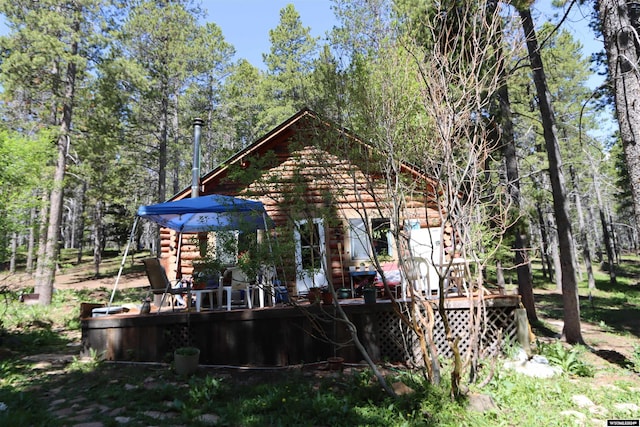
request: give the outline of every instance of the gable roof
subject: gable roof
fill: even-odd
[[[298,131],[303,128],[303,124],[313,123],[318,126],[344,135],[355,143],[359,144],[367,149],[373,149],[370,145],[345,128],[320,117],[317,113],[310,109],[305,107],[260,138],[248,146],[244,148],[201,177],[200,182],[203,189],[226,176],[231,166],[241,164],[247,158],[273,148],[295,136]],[[403,171],[430,182],[434,181],[417,168],[403,161]],[[170,200],[177,200],[191,196],[191,187],[189,186],[173,196]]]

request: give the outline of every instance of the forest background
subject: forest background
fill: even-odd
[[[406,97],[401,109],[388,110],[389,95],[384,86],[414,90],[393,67],[406,60],[407,40],[427,50],[436,37],[420,30],[421,16],[408,12],[417,9],[437,23],[440,15],[426,3],[416,9],[412,1],[333,1],[336,26],[321,39],[313,36],[292,4],[280,9],[280,21],[269,33],[270,49],[263,54],[263,68],[238,58],[217,23],[206,21],[201,4],[191,1],[121,1],[79,0],[27,2],[0,1],[0,10],[10,31],[1,38],[2,128],[0,146],[0,262],[14,270],[17,253],[25,253],[27,270],[33,272],[42,303],[50,303],[59,248],[77,248],[79,260],[85,251],[93,251],[96,277],[100,275],[101,256],[106,248],[124,245],[137,206],[163,201],[190,184],[192,151],[191,122],[197,116],[204,120],[200,168],[207,172],[305,106],[371,141],[389,129],[386,118],[412,115],[405,125],[438,120],[438,116]],[[561,258],[563,230],[577,230],[573,249],[579,274],[588,274],[591,259],[613,266],[619,253],[636,250],[636,223],[623,148],[616,133],[611,131],[613,97],[612,86],[590,87],[595,69],[605,69],[603,53],[585,57],[582,44],[563,28],[567,21],[535,23],[550,101],[554,107],[560,166],[566,176],[566,223],[559,224],[553,181],[554,166],[549,163],[541,99],[522,27],[523,17],[530,4],[488,3],[500,11],[502,34],[500,41],[504,71],[503,89],[508,87],[513,140],[519,170],[517,211],[510,213],[518,227],[483,223],[487,228],[500,228],[500,237],[488,231],[482,245],[490,247],[488,265],[501,260],[510,275],[531,258],[540,258],[544,273],[563,289],[562,278],[575,274]],[[487,134],[496,144],[486,144],[489,153],[475,175],[488,177],[481,191],[494,195],[513,187],[503,140]],[[502,127],[505,112],[488,103],[475,113]],[[139,237],[138,244],[155,250],[155,230],[150,227]],[[397,134],[398,152],[418,147],[414,139]],[[511,250],[524,235],[526,251]],[[421,135],[423,142],[437,137],[433,129]],[[594,12],[593,23],[598,33],[598,18]],[[484,97],[499,96],[496,88]],[[608,268],[614,281],[615,268]]]

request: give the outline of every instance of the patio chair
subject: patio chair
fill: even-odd
[[[253,286],[251,282],[240,268],[234,267],[227,270],[228,274],[230,274],[230,285],[222,286],[222,291],[226,293],[226,301],[227,311],[231,310],[232,302],[239,303],[245,307],[252,308],[253,304]]]
[[[168,278],[165,270],[160,263],[159,259],[155,258],[142,259],[148,279],[151,286],[151,290],[154,295],[162,295],[161,301],[157,311],[160,312],[161,308],[164,304],[165,298],[169,295],[169,301],[173,312],[175,309],[176,301],[181,302],[181,305],[187,305],[182,297],[182,294],[187,293],[190,300],[190,286],[184,287],[180,287],[176,286],[180,283],[179,279],[172,283]]]
[[[437,284],[430,283],[429,272],[429,265],[426,259],[422,258],[414,258],[409,261],[408,278],[414,290],[418,295],[426,297],[428,299],[439,297],[439,288]]]
[[[274,286],[277,276],[275,267],[271,266],[263,265],[261,267],[256,286],[254,289],[254,294],[257,287],[259,303],[260,308],[265,306],[265,295],[270,298],[272,307],[274,306],[276,301],[276,294]]]

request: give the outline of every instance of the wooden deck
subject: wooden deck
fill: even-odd
[[[359,362],[363,359],[351,340],[346,328],[335,319],[335,306],[304,303],[299,306],[285,305],[264,308],[224,310],[207,310],[199,312],[164,311],[160,313],[140,314],[133,311],[121,314],[82,319],[82,354],[89,354],[92,350],[104,355],[107,360],[170,362],[174,348],[193,344],[201,349],[200,363],[208,365],[257,366],[285,366],[320,361],[336,355],[343,357],[346,362]],[[340,300],[341,307],[358,328],[359,337],[375,361],[407,362],[414,354],[413,344],[399,338],[406,333],[400,325],[389,300],[380,300],[375,304],[364,304],[361,298]],[[514,310],[520,303],[517,295],[487,297],[482,301],[487,308],[488,334],[482,341],[484,346],[497,345],[499,334],[513,338],[515,334]],[[471,302],[468,297],[446,299],[447,313],[454,330],[461,336],[461,350],[465,351],[465,342]],[[448,355],[448,346],[438,329],[443,329],[437,315],[434,338],[443,355]]]

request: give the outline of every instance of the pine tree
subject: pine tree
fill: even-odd
[[[554,213],[558,232],[560,255],[564,321],[563,333],[568,343],[583,343],[581,332],[577,280],[575,270],[575,248],[572,233],[572,229],[568,211],[568,201],[566,195],[566,186],[563,172],[562,159],[559,148],[555,115],[550,96],[534,24],[530,9],[526,3],[517,7],[520,15],[525,36],[542,123],[546,150],[549,166],[549,174],[553,197]]]
[[[635,229],[640,225],[640,142],[637,137],[640,133],[640,76],[637,68],[640,61],[640,48],[637,41],[640,28],[640,10],[635,3],[622,0],[598,0],[595,4],[599,25],[599,29],[603,35],[608,66],[608,82],[612,86],[615,102],[615,107],[623,149],[630,178],[629,182],[632,190],[635,214]]]
[[[3,48],[2,71],[3,86],[9,95],[17,99],[23,94],[27,94],[28,99],[38,101],[38,105],[31,105],[31,113],[37,125],[53,127],[57,130],[56,140],[57,154],[50,192],[48,213],[41,222],[48,225],[41,235],[35,288],[43,305],[51,302],[57,257],[59,252],[60,224],[62,215],[64,182],[68,151],[73,139],[73,123],[76,91],[92,58],[99,46],[99,32],[95,32],[93,27],[100,25],[99,11],[104,2],[100,0],[79,0],[69,1],[45,0],[37,2],[17,3],[6,1],[0,2],[0,11],[7,19],[12,33],[2,39]],[[34,91],[41,91],[40,95],[34,95]]]
[[[291,3],[280,11],[280,20],[278,25],[273,29],[269,31],[269,38],[271,43],[270,52],[262,56],[267,69],[263,82],[262,95],[263,110],[260,115],[258,133],[264,133],[308,104],[310,95],[310,78],[314,62],[317,56],[317,40],[310,35],[310,28],[303,26],[299,14]]]

